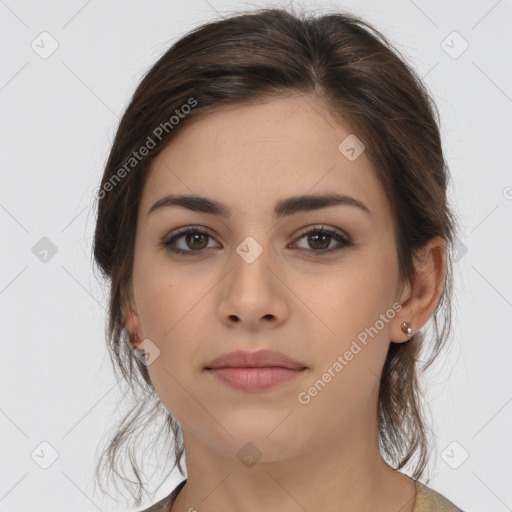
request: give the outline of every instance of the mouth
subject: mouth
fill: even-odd
[[[282,367],[225,367],[223,368],[206,368],[207,372],[214,376],[220,382],[232,388],[247,392],[258,392],[268,390],[293,379],[305,372],[306,368],[298,369],[294,369]]]
[[[269,350],[262,350],[255,352],[240,351],[240,350],[219,356],[206,365],[204,369],[222,383],[236,389],[248,392],[253,391],[263,391],[288,381],[304,373],[308,368],[303,364],[281,353]]]
[[[278,367],[296,370],[304,369],[307,366],[279,352],[268,350],[262,350],[254,352],[250,352],[238,350],[220,356],[209,362],[204,369],[237,368],[259,368]]]

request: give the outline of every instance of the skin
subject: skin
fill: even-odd
[[[253,105],[224,107],[209,116],[192,120],[153,161],[139,206],[130,304],[124,308],[128,328],[139,335],[134,347],[147,337],[161,352],[148,366],[152,382],[164,406],[183,426],[188,480],[171,510],[175,512],[195,509],[201,512],[224,510],[295,512],[301,510],[331,512],[342,510],[412,512],[415,499],[414,481],[385,463],[379,454],[376,417],[378,382],[390,343],[402,343],[409,338],[400,328],[403,321],[409,322],[415,333],[430,319],[440,298],[445,269],[445,244],[437,237],[425,249],[413,286],[400,282],[391,208],[365,152],[351,162],[337,148],[351,130],[333,119],[314,96],[289,95]],[[294,379],[264,392],[247,393],[227,387],[202,369],[214,357],[235,350],[272,349],[291,356],[309,368]],[[344,193],[363,202],[371,210],[371,216],[351,206],[333,206],[315,211],[297,213],[277,221],[272,217],[275,201],[292,196],[326,192]],[[395,302],[404,306],[306,406],[298,402],[298,393],[308,390],[365,329],[376,322]],[[207,196],[233,209],[230,219],[173,206],[147,214],[154,202],[171,193]],[[196,240],[183,235],[177,246],[194,253],[190,256],[174,255],[160,243],[185,225],[208,230],[210,235]],[[323,244],[303,235],[304,228],[323,225],[348,235],[355,245],[343,247],[332,237]],[[248,235],[254,238],[264,250],[250,265],[235,250]],[[261,451],[261,459],[251,468],[242,463],[236,454],[249,441]],[[342,248],[324,257],[317,255],[328,246]]]

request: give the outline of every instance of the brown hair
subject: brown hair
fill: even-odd
[[[126,483],[136,483],[138,505],[144,485],[139,475],[134,448],[139,445],[145,428],[159,418],[168,437],[172,431],[174,450],[170,471],[177,467],[184,476],[180,462],[184,452],[181,426],[163,407],[152,385],[146,365],[133,355],[125,327],[122,305],[127,303],[132,271],[138,206],[147,172],[153,159],[192,118],[212,112],[221,105],[256,102],[283,94],[313,94],[365,144],[367,153],[391,204],[395,225],[396,246],[402,283],[413,281],[415,253],[436,236],[442,237],[450,250],[455,239],[456,223],[446,198],[448,174],[440,139],[438,110],[421,80],[386,38],[368,23],[352,14],[336,12],[316,17],[277,9],[262,9],[235,15],[200,26],[174,43],[146,73],[136,90],[120,122],[105,169],[98,195],[98,211],[94,242],[94,259],[110,285],[109,320],[106,334],[109,352],[115,371],[119,370],[135,395],[140,394],[103,453],[96,469],[97,478],[103,463]],[[419,353],[424,348],[425,334],[419,331],[406,343],[391,343],[381,377],[378,404],[379,444],[382,453],[398,470],[418,457],[412,473],[415,480],[422,475],[428,462],[429,444],[422,408],[418,371],[429,367],[446,343],[451,326],[452,263],[451,251],[446,250],[447,265],[443,291],[434,315],[434,336],[429,344],[430,356],[420,369]],[[137,482],[130,481],[116,470],[125,447]],[[136,152],[145,146],[149,150],[143,159]],[[439,325],[437,314],[443,311],[443,322]],[[172,445],[166,437],[165,446]]]

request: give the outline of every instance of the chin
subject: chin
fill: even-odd
[[[283,418],[270,424],[266,422],[248,423],[246,418],[238,423],[222,423],[229,432],[231,436],[222,429],[222,438],[216,437],[207,442],[220,451],[230,456],[234,455],[242,460],[246,455],[264,462],[277,462],[298,454],[305,441],[301,436],[298,428],[294,428],[295,437],[290,430],[290,425],[285,426],[281,423]],[[207,435],[211,437],[211,431]]]

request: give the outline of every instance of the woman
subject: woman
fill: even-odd
[[[436,107],[418,77],[380,32],[353,15],[338,13],[317,17],[298,16],[281,9],[265,9],[205,24],[177,41],[143,77],[120,123],[98,193],[98,215],[94,243],[94,259],[111,285],[108,338],[111,357],[133,390],[139,390],[134,418],[128,417],[103,454],[111,471],[120,463],[121,447],[131,441],[140,444],[145,430],[159,418],[174,441],[174,457],[159,455],[163,465],[182,470],[181,459],[186,456],[187,479],[148,511],[310,510],[458,511],[454,504],[419,481],[430,456],[418,382],[419,362],[428,351],[427,368],[447,342],[450,326],[451,250],[457,225],[446,199],[448,173],[441,146]],[[143,486],[132,450],[130,460],[137,482],[137,506]],[[434,332],[429,340],[423,327],[434,316]],[[137,424],[145,407],[150,407],[151,417]],[[437,315],[444,307],[445,318],[440,330]],[[411,465],[412,478],[398,471]]]

